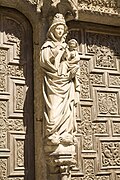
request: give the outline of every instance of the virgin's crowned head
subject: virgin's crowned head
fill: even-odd
[[[56,38],[57,41],[61,41],[61,40],[66,33],[67,35],[67,29],[68,29],[63,15],[59,13],[57,13],[54,17],[51,25],[48,31],[48,35],[46,35],[50,38],[54,39],[55,40]]]

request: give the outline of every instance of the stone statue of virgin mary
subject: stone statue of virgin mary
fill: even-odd
[[[74,142],[74,136],[76,132],[77,128],[75,116],[75,106],[77,102],[79,99],[76,98],[76,94],[79,93],[79,83],[76,83],[75,78],[78,70],[77,66],[72,69],[70,69],[70,71],[68,66],[68,70],[64,76],[60,75],[59,73],[59,69],[60,65],[63,60],[63,56],[69,57],[70,59],[69,53],[69,49],[67,44],[65,40],[67,33],[67,28],[65,20],[62,14],[57,13],[54,17],[53,21],[48,31],[47,35],[47,39],[45,43],[43,45],[41,49],[40,60],[40,64],[44,72],[43,97],[44,95],[45,105],[44,113],[45,121],[45,134],[49,142],[53,144],[58,144],[62,143],[71,144]]]

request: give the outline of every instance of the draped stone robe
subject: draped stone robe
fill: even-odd
[[[76,132],[77,126],[76,128],[75,111],[75,97],[76,89],[77,91],[79,85],[75,85],[74,79],[71,79],[68,72],[68,76],[62,77],[58,75],[58,71],[60,63],[61,58],[64,51],[68,44],[60,42],[55,42],[51,40],[47,40],[44,44],[41,49],[41,52],[40,63],[45,73],[44,77],[43,92],[45,103],[45,108],[44,113],[46,124],[46,135],[49,136],[55,134],[59,134],[57,135],[61,136],[65,133],[67,133],[72,135]]]

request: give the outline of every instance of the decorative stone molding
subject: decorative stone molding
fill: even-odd
[[[48,168],[48,170],[50,174],[54,174],[52,178],[49,179],[51,179],[56,177],[56,179],[58,175],[59,176],[61,180],[69,180],[69,179],[71,176],[71,171],[74,166],[75,168],[76,163],[75,154],[75,146],[73,144],[68,146],[68,145],[59,144],[58,146],[52,146],[46,145],[44,149],[45,149],[46,157],[46,161]]]
[[[105,13],[111,15],[111,14],[118,15],[119,13],[118,0],[88,0],[90,1],[84,0],[78,0],[78,4],[79,10],[86,11],[86,10],[91,12],[94,13],[94,12]]]
[[[63,14],[67,22],[71,20],[77,20],[97,23],[113,25],[118,26],[120,25],[119,17],[120,11],[120,4],[119,0],[88,0],[55,0],[26,0],[26,5],[30,6],[38,16],[42,17],[42,23],[43,25],[47,32],[47,30],[51,20],[56,13],[59,12]],[[46,22],[47,20],[47,24]]]
[[[63,2],[62,0],[52,0],[51,2],[51,6],[56,7],[60,4],[62,5],[63,4],[70,4],[73,10],[76,11],[90,11],[92,13],[96,13],[112,15],[119,15],[119,4],[118,0],[88,0],[90,1],[86,0],[67,0]],[[44,0],[26,0],[29,1],[31,4],[36,5],[37,5],[38,9],[40,10],[43,5],[45,4]]]

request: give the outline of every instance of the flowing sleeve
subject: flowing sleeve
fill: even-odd
[[[52,65],[51,59],[55,57],[54,56],[51,51],[51,47],[49,46],[47,47],[45,47],[41,49],[40,56],[40,64],[42,68],[46,71],[53,72],[53,73],[57,71],[57,70],[53,64]]]

